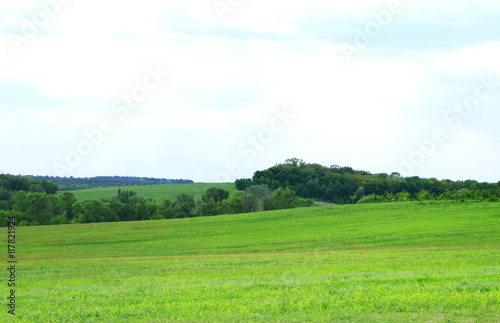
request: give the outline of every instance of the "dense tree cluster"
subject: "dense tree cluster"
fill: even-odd
[[[40,193],[55,194],[58,190],[58,185],[53,182],[45,180],[38,179],[34,179],[28,176],[22,177],[6,174],[0,174],[0,200],[8,200],[13,196],[15,192],[22,190],[28,192],[35,192]]]
[[[235,183],[237,191],[230,196],[229,191],[215,187],[209,188],[197,202],[192,195],[185,193],[180,194],[173,200],[166,198],[161,201],[140,197],[133,191],[121,190],[111,199],[95,199],[83,202],[77,200],[70,191],[57,196],[58,185],[48,180],[8,175],[0,175],[0,224],[5,225],[8,216],[15,215],[19,225],[42,225],[76,223],[87,223],[182,218],[230,214],[313,206],[315,200],[341,204],[390,202],[414,200],[418,201],[441,200],[466,201],[498,201],[500,197],[500,183],[481,183],[472,180],[458,181],[430,179],[415,177],[402,177],[399,173],[385,174],[373,174],[335,165],[327,167],[316,164],[308,164],[301,160],[294,158],[265,170],[255,172],[252,179],[238,179]]]
[[[499,194],[492,193],[492,191],[488,190],[462,188],[457,190],[447,190],[446,192],[439,195],[432,193],[427,190],[423,190],[413,195],[407,192],[402,192],[394,194],[390,193],[383,195],[372,194],[364,196],[356,201],[358,204],[367,203],[378,203],[385,202],[406,201],[410,200],[419,201],[449,200],[457,202],[474,201],[483,201],[496,202],[500,200]]]
[[[383,196],[390,200],[405,200],[401,195],[407,195],[407,199],[418,199],[419,195],[427,193],[436,198],[447,199],[453,199],[467,189],[471,196],[478,197],[488,200],[497,200],[500,196],[500,183],[482,183],[472,180],[462,181],[440,180],[433,178],[403,177],[398,173],[384,174],[372,174],[366,171],[355,170],[350,167],[342,167],[335,165],[328,167],[317,164],[309,164],[299,159],[293,158],[268,169],[255,172],[252,179],[240,179],[235,181],[237,189],[243,190],[253,185],[266,184],[272,191],[281,188],[289,188],[302,198],[311,198],[315,200],[340,204],[355,203],[367,196]]]
[[[290,208],[301,206],[311,206],[315,202],[298,198],[294,192],[288,189],[279,189],[272,193],[266,185],[249,187],[244,191],[236,191],[231,197],[227,190],[215,187],[209,188],[199,201],[195,201],[194,197],[187,193],[179,194],[173,202],[169,197],[158,202],[152,199],[147,199],[140,197],[132,191],[118,189],[117,195],[110,199],[94,199],[83,202],[77,200],[73,193],[67,191],[57,197],[54,191],[39,191],[35,189],[26,191],[22,189],[43,185],[27,177],[23,178],[13,176],[7,178],[11,181],[0,182],[5,186],[0,186],[0,221],[4,227],[8,216],[15,215],[18,225],[22,226],[31,225],[50,225],[76,223],[88,223],[163,219],[184,218],[200,216],[212,216],[216,215]]]

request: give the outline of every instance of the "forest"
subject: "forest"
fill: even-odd
[[[189,192],[179,194],[174,200],[166,197],[159,201],[149,198],[140,197],[132,190],[117,190],[117,194],[110,199],[93,199],[85,201],[78,201],[73,193],[68,191],[57,196],[57,184],[43,180],[35,180],[30,177],[21,177],[10,175],[0,175],[0,217],[1,225],[5,226],[8,218],[14,216],[19,226],[48,225],[126,221],[137,221],[157,219],[187,218],[191,217],[241,213],[311,206],[315,203],[312,199],[303,199],[297,196],[292,190],[280,188],[272,191],[265,185],[255,185],[242,191],[236,191],[231,197],[228,190],[215,187],[208,188],[197,202]]]
[[[252,178],[235,180],[236,191],[232,195],[225,189],[214,187],[208,188],[198,201],[189,192],[181,193],[173,199],[166,197],[159,201],[151,198],[139,197],[135,191],[118,189],[116,195],[111,198],[103,198],[79,201],[70,190],[58,195],[58,184],[49,180],[34,178],[28,176],[0,175],[0,221],[3,226],[9,216],[14,215],[20,226],[33,225],[53,225],[62,224],[152,220],[233,214],[314,206],[318,202],[340,204],[448,200],[456,202],[474,201],[483,202],[494,202],[500,200],[500,183],[482,183],[472,180],[461,181],[439,180],[434,178],[404,177],[397,173],[387,174],[383,173],[377,174],[334,165],[328,167],[317,164],[309,164],[300,159],[293,158],[264,170],[256,171]]]
[[[467,199],[497,201],[500,197],[500,183],[480,183],[474,180],[454,181],[447,179],[439,180],[435,178],[403,177],[398,172],[373,174],[367,171],[355,170],[350,167],[341,167],[337,165],[325,166],[313,163],[307,163],[297,158],[291,158],[282,163],[261,171],[256,171],[251,179],[236,179],[236,188],[241,190],[253,185],[265,184],[272,190],[279,188],[289,188],[302,198],[311,198],[315,200],[338,204],[391,201],[415,199],[433,199],[460,200]]]

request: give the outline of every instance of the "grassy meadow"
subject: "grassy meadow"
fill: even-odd
[[[152,198],[159,202],[164,198],[168,197],[173,201],[180,193],[187,193],[194,196],[195,200],[199,200],[208,188],[213,187],[218,187],[228,190],[231,194],[236,190],[235,183],[190,183],[188,184],[167,184],[145,185],[115,187],[99,188],[68,191],[74,194],[77,199],[82,202],[93,199],[97,199],[101,198],[110,199],[117,194],[118,189],[125,191],[132,191],[136,192],[138,196],[146,198]],[[58,195],[64,194],[64,191],[59,191]]]
[[[24,322],[200,322],[209,321],[232,322],[414,322],[500,322],[500,203],[432,203],[408,202],[376,204],[330,206],[211,217],[134,222],[87,224],[17,228],[17,320]],[[0,320],[13,321],[5,307]],[[6,284],[8,272],[4,269],[4,296],[8,297]]]

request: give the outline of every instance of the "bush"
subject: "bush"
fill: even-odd
[[[312,198],[302,199],[304,198],[299,198],[299,207],[311,207],[315,205],[315,203],[313,199]]]
[[[19,227],[23,227],[28,226],[30,225],[29,221],[25,220],[22,220],[18,225]]]
[[[271,210],[276,210],[294,208],[299,206],[299,199],[296,195],[294,191],[289,188],[284,189],[280,187],[272,193],[270,198],[268,201],[268,207],[265,208]]]
[[[242,197],[242,212],[247,213],[247,212],[264,211],[267,203],[268,205],[268,200],[271,196],[271,192],[268,186],[264,184],[260,185],[256,185],[246,188]]]
[[[50,221],[50,225],[56,225],[67,224],[68,222],[64,215],[58,215],[57,216],[52,218]]]
[[[365,196],[358,201],[357,204],[370,203],[378,203],[382,201],[382,198],[385,202],[385,198],[384,197],[380,197],[374,194],[370,194],[370,195]]]

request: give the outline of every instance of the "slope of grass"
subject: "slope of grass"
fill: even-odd
[[[18,318],[22,321],[151,321],[296,322],[365,321],[500,322],[500,203],[388,203],[325,207],[212,217],[139,222],[18,228],[17,246],[20,274],[18,280]]]
[[[148,198],[152,198],[160,202],[163,198],[168,197],[173,201],[180,193],[187,193],[194,196],[195,200],[199,200],[208,188],[213,187],[218,187],[228,190],[232,194],[236,189],[234,183],[195,183],[193,184],[168,184],[146,185],[115,187],[100,188],[80,190],[70,191],[79,200],[83,202],[87,200],[103,198],[110,199],[117,194],[118,189],[125,191],[134,191],[141,197]],[[59,195],[65,193],[61,191]]]

